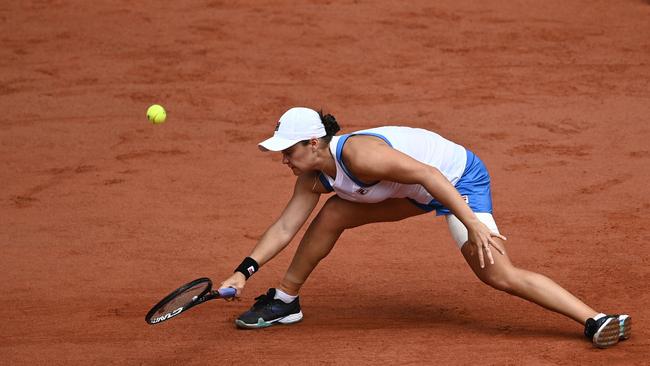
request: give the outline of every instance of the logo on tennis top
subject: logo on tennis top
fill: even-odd
[[[156,318],[151,320],[151,323],[154,324],[171,318],[179,314],[183,311],[183,307],[181,307],[177,309],[160,317]]]
[[[253,274],[255,271],[254,267],[252,266],[251,266],[247,268],[247,270],[249,274],[249,276]]]
[[[356,190],[356,194],[357,193],[361,195],[364,195],[368,193],[369,191],[368,189],[364,188],[358,188],[360,189]]]
[[[468,205],[469,203],[469,197],[468,195],[464,195],[460,197],[467,203]]]

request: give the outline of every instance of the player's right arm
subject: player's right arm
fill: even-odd
[[[299,176],[296,181],[293,194],[287,205],[279,217],[264,233],[254,248],[249,256],[255,260],[260,266],[260,267],[272,259],[286,247],[306,221],[309,216],[317,204],[321,194],[326,192],[318,179],[318,173],[308,173]],[[237,296],[239,296],[245,284],[246,278],[241,272],[235,272],[221,284],[221,288],[226,287],[233,287],[237,289]]]
[[[311,173],[301,175],[297,179],[293,194],[287,205],[280,216],[264,233],[250,255],[261,267],[263,265],[274,257],[286,247],[306,221],[318,202],[321,194],[312,191],[315,175]]]

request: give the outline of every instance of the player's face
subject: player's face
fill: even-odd
[[[314,152],[310,144],[306,145],[302,143],[298,143],[282,151],[282,162],[288,166],[296,176],[300,175],[307,171],[313,170]]]

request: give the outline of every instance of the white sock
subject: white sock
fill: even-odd
[[[297,296],[290,295],[277,288],[276,289],[276,293],[275,291],[274,299],[279,299],[285,303],[290,303],[299,296],[295,295]]]
[[[603,317],[607,315],[603,313],[600,313],[596,315],[592,318],[597,321],[598,320]]]

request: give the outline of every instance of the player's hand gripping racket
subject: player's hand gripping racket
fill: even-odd
[[[157,324],[170,319],[186,311],[195,306],[212,299],[234,297],[236,293],[236,288],[226,288],[216,291],[212,291],[212,281],[208,278],[199,278],[180,287],[164,298],[154,306],[146,315],[145,320],[148,324]]]

